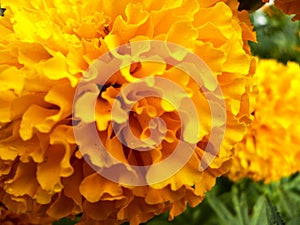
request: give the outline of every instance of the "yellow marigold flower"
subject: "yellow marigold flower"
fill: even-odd
[[[299,148],[300,141],[299,134],[299,128],[300,120],[298,116],[300,112],[300,68],[297,63],[289,62],[286,66],[273,60],[260,60],[258,66],[255,78],[258,93],[254,120],[247,134],[241,143],[237,144],[233,161],[233,165],[229,175],[232,180],[236,180],[245,177],[249,177],[257,181],[262,180],[266,182],[276,181],[285,176],[291,175],[300,169],[299,164],[300,151]]]
[[[246,12],[238,12],[238,0],[178,0],[174,1],[162,0],[114,0],[110,1],[98,0],[35,0],[31,0],[1,1],[6,10],[4,16],[0,18],[0,178],[0,201],[11,213],[34,215],[45,214],[51,218],[55,219],[83,213],[81,224],[119,224],[128,220],[132,225],[144,222],[168,210],[170,220],[184,211],[187,203],[193,207],[202,201],[206,192],[214,186],[216,178],[227,172],[229,168],[233,146],[243,138],[246,124],[250,122],[249,81],[255,69],[255,61],[251,55],[248,42],[256,40]],[[180,70],[164,65],[152,63],[138,63],[117,72],[109,81],[98,97],[95,118],[99,136],[108,150],[121,161],[136,165],[147,165],[168,158],[177,143],[181,127],[178,115],[171,106],[162,100],[150,97],[140,101],[132,109],[133,113],[129,120],[133,133],[142,138],[147,138],[150,132],[149,121],[156,116],[161,116],[168,125],[164,142],[150,153],[137,153],[132,149],[124,146],[113,132],[110,114],[112,104],[118,93],[137,78],[153,74],[157,74],[181,85],[196,103],[202,126],[195,151],[187,164],[175,175],[160,183],[142,186],[128,186],[115,183],[101,176],[89,166],[85,159],[89,158],[96,166],[107,166],[103,159],[98,160],[90,155],[81,154],[74,136],[72,111],[74,95],[79,81],[93,62],[102,55],[118,46],[140,40],[160,40],[176,43],[187,48],[202,58],[212,71],[222,90],[226,106],[227,121],[218,121],[222,126],[226,125],[225,137],[220,149],[210,143],[211,125],[210,111],[203,93],[195,83]],[[198,169],[206,147],[211,155],[218,154],[203,172]],[[125,99],[131,98],[125,95]]]

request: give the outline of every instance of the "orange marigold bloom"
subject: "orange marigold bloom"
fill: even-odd
[[[285,13],[290,15],[292,14],[296,14],[293,20],[299,20],[300,18],[300,5],[298,0],[275,0],[275,6],[282,10]]]
[[[110,1],[98,0],[35,0],[31,1],[18,0],[1,2],[6,9],[4,17],[0,17],[0,197],[0,201],[10,212],[20,215],[45,215],[55,219],[83,213],[80,224],[119,224],[128,220],[132,225],[144,222],[168,210],[170,220],[184,211],[187,203],[193,207],[202,201],[206,192],[214,186],[216,178],[228,171],[234,145],[241,140],[245,132],[246,124],[250,122],[249,81],[255,69],[255,61],[251,55],[248,42],[256,40],[246,12],[238,12],[238,0],[178,0],[174,1],[162,0],[114,0]],[[132,164],[143,165],[162,160],[168,156],[178,141],[177,135],[180,128],[180,123],[177,113],[166,103],[156,98],[146,98],[133,107],[134,116],[129,119],[134,133],[142,138],[149,136],[149,129],[147,125],[151,118],[161,116],[171,125],[168,129],[165,141],[150,154],[137,153],[122,144],[113,133],[109,113],[118,92],[124,89],[131,79],[147,76],[149,74],[158,74],[180,84],[197,104],[202,127],[195,151],[190,160],[177,174],[160,183],[138,187],[117,184],[101,176],[87,164],[83,157],[90,157],[95,165],[101,167],[104,160],[97,160],[89,155],[81,155],[74,137],[72,110],[75,91],[79,81],[87,69],[98,57],[120,45],[140,40],[159,40],[177,43],[189,49],[203,59],[211,69],[222,90],[226,106],[227,121],[219,121],[220,125],[226,125],[225,137],[220,149],[209,143],[211,123],[210,110],[199,87],[182,72],[166,65],[144,63],[133,65],[116,73],[98,98],[95,117],[99,136],[106,146],[118,159]],[[199,163],[208,145],[211,152],[219,152],[205,171],[199,171]]]
[[[293,18],[293,20],[299,20],[300,18],[300,5],[298,0],[275,0],[275,6],[280,9],[285,13],[289,15],[296,15]],[[269,2],[269,0],[261,0],[264,2]]]
[[[257,181],[264,180],[266,183],[278,180],[283,177],[291,175],[300,169],[299,164],[300,154],[299,143],[300,145],[299,131],[300,117],[299,119],[300,108],[300,68],[297,63],[289,62],[286,66],[273,60],[260,60],[258,66],[255,78],[258,93],[254,120],[247,134],[241,143],[237,144],[233,161],[233,166],[228,176],[233,180],[237,180],[244,177],[248,177]]]

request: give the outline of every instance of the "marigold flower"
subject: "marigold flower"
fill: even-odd
[[[249,81],[255,69],[255,61],[251,55],[248,42],[256,40],[246,12],[238,12],[238,2],[234,0],[221,1],[217,0],[136,1],[72,0],[38,0],[30,1],[19,0],[15,1],[2,1],[2,5],[7,9],[4,17],[0,18],[0,166],[0,201],[11,213],[34,215],[44,214],[56,220],[83,212],[80,224],[119,224],[128,220],[132,225],[144,222],[168,210],[170,220],[184,211],[187,203],[193,207],[202,201],[206,192],[214,186],[216,178],[228,171],[234,145],[241,140],[245,132],[246,124],[250,122]],[[134,106],[130,123],[135,134],[143,139],[149,135],[148,123],[152,117],[162,116],[169,125],[164,142],[153,152],[144,154],[135,152],[129,148],[125,148],[113,132],[109,113],[117,93],[125,88],[135,78],[143,77],[149,74],[159,74],[182,85],[198,105],[203,128],[194,153],[189,161],[177,174],[161,183],[137,187],[126,186],[115,183],[101,176],[87,164],[83,157],[90,157],[97,166],[103,166],[104,161],[98,161],[90,155],[82,155],[78,148],[73,131],[72,105],[75,91],[79,81],[85,72],[96,59],[108,51],[122,44],[139,40],[162,40],[176,43],[189,49],[202,58],[211,69],[221,88],[225,99],[227,120],[219,122],[226,125],[226,132],[221,148],[217,149],[209,142],[210,130],[210,112],[202,92],[185,74],[167,65],[148,63],[137,64],[116,73],[98,98],[95,117],[99,136],[109,151],[122,161],[137,165],[149,164],[162,160],[168,156],[178,141],[177,133],[180,129],[180,122],[177,113],[163,101],[153,98],[146,98]],[[199,163],[208,145],[211,152],[220,152],[204,171],[199,171]]]
[[[267,183],[272,181],[276,181],[285,176],[291,175],[300,169],[299,165],[300,153],[299,146],[300,142],[299,133],[299,128],[300,120],[298,116],[300,112],[300,68],[297,63],[289,62],[286,66],[273,60],[259,60],[257,71],[255,75],[255,79],[258,92],[254,120],[247,134],[241,143],[237,144],[235,148],[235,155],[233,159],[233,166],[228,176],[233,180],[237,180],[243,177],[248,177],[258,181],[263,180]]]
[[[299,20],[300,18],[300,6],[299,1],[295,0],[276,0],[275,2],[275,6],[282,10],[285,13],[289,15],[294,14],[295,14],[293,20]]]
[[[13,213],[4,209],[1,206],[0,208],[0,217],[1,225],[38,225],[42,224],[46,225],[50,225],[53,223],[53,219],[52,219],[46,215],[44,216],[46,217],[41,217],[41,212],[40,210],[39,215],[31,214],[19,214]]]

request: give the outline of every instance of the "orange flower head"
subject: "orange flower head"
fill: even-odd
[[[276,0],[275,2],[275,6],[282,10],[285,13],[289,15],[296,15],[293,18],[293,20],[299,20],[300,18],[300,6],[299,1],[295,0]]]
[[[39,214],[23,214],[13,213],[7,210],[2,207],[0,207],[0,217],[1,225],[38,225],[42,224],[46,225],[50,225],[53,223],[53,219],[44,214],[43,217],[41,212],[40,210]]]
[[[216,178],[229,170],[233,147],[244,135],[247,124],[251,122],[250,80],[255,69],[255,60],[251,55],[248,41],[256,41],[246,11],[238,12],[238,0],[178,0],[174,1],[162,0],[114,0],[110,1],[98,0],[37,0],[31,1],[18,0],[14,1],[2,1],[2,7],[7,8],[0,20],[0,201],[11,213],[19,215],[37,215],[57,219],[82,213],[80,224],[120,224],[127,220],[134,225],[144,222],[159,214],[169,211],[169,220],[183,212],[188,204],[193,207],[202,201],[206,193],[214,186]],[[132,51],[142,58],[146,53],[156,51],[152,41],[176,44],[186,51],[170,51],[163,56],[159,50],[146,61],[137,61],[125,66],[126,54]],[[151,166],[169,159],[181,142],[191,144],[183,149],[191,155],[182,166],[178,167],[181,158],[165,165],[172,173],[174,168],[178,168],[172,176],[156,180],[155,179],[168,173]],[[192,78],[193,71],[200,70],[190,63],[186,72],[178,67],[188,55],[200,57],[205,62],[202,83]],[[102,80],[106,71],[98,58],[116,59],[116,65],[122,65],[107,80]],[[113,156],[114,161],[94,151],[99,146],[94,141],[101,142],[107,153]],[[89,131],[77,136],[76,128],[88,128],[92,126],[96,139]],[[114,180],[106,175],[112,168],[123,172]],[[139,173],[136,167],[150,170],[139,170],[145,175],[141,186],[135,183]],[[226,126],[223,141],[217,144],[213,140],[221,138],[213,134],[221,134]],[[150,44],[139,49],[131,46],[141,42]],[[223,92],[219,95],[211,94],[218,88]],[[169,83],[162,85],[155,85],[162,80]],[[212,118],[213,111],[221,113]],[[217,102],[222,99],[224,108]]]

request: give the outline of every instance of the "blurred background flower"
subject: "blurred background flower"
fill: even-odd
[[[286,66],[275,61],[277,60],[259,60],[258,66],[255,76],[255,85],[258,91],[254,116],[254,120],[250,127],[247,134],[242,142],[236,145],[235,150],[235,155],[229,177],[234,180],[240,179],[244,177],[248,177],[258,181],[264,180],[267,183],[280,180],[282,177],[286,177],[300,170],[299,162],[300,158],[300,147],[299,128],[300,121],[298,115],[300,112],[300,70],[299,64],[290,61]]]

